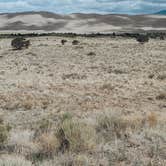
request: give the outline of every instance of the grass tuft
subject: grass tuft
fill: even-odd
[[[96,133],[94,128],[86,124],[80,122],[76,120],[71,119],[67,119],[63,121],[62,124],[61,123],[57,132],[57,136],[59,139],[61,143],[61,145],[60,149],[63,151],[67,150],[75,152],[86,151],[90,151],[94,149],[96,145]]]

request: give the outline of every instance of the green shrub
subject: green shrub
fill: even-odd
[[[79,41],[77,40],[73,40],[72,44],[74,45],[78,45],[79,43]]]
[[[160,36],[160,40],[165,40],[165,38],[162,34],[162,36]]]
[[[67,113],[62,114],[60,118],[62,121],[69,120],[71,120],[73,116],[72,115],[72,114],[67,112]]]
[[[149,41],[149,39],[148,35],[138,35],[136,38],[136,39],[139,43],[144,44],[144,43]]]
[[[5,125],[2,119],[0,121],[0,146],[2,146],[6,143],[8,138],[9,132],[11,129],[12,128],[8,125]]]
[[[11,43],[11,45],[14,49],[19,50],[21,50],[23,48],[28,48],[30,44],[30,41],[25,39],[21,37],[19,37],[14,39],[13,39]]]
[[[62,41],[61,39],[61,44],[64,45],[66,45],[64,44],[68,41],[64,39]]]

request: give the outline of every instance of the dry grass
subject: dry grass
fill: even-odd
[[[4,122],[2,118],[0,116],[0,147],[6,144],[7,143],[8,135],[9,137],[9,132],[11,129],[12,128],[8,125],[4,124]]]
[[[1,104],[0,104],[3,109],[12,110],[20,109],[29,110],[36,108],[39,108],[46,109],[51,102],[47,96],[43,97],[42,95],[42,97],[35,95],[32,93],[25,93],[20,91],[20,92],[13,93],[9,93],[0,95]]]
[[[125,165],[134,166],[138,165],[145,166],[149,165],[164,166],[166,161],[165,158],[165,137],[166,129],[165,124],[166,120],[165,107],[165,69],[166,64],[165,53],[165,41],[151,40],[144,45],[140,45],[134,39],[110,38],[75,38],[80,42],[79,45],[72,46],[73,38],[62,38],[69,41],[62,46],[60,37],[49,37],[49,40],[44,37],[39,38],[30,38],[32,45],[27,49],[13,52],[10,47],[11,39],[3,39],[0,41],[1,49],[0,56],[2,56],[0,63],[0,113],[3,113],[4,122],[0,124],[2,140],[2,145],[0,151],[1,154],[10,154],[5,157],[9,162],[0,156],[1,161],[8,164],[17,163],[29,164],[33,166],[85,166],[96,166]],[[8,122],[13,130],[7,131]]]
[[[71,119],[67,119],[62,122],[62,125],[61,123],[57,132],[57,136],[61,142],[61,147],[62,151],[68,150],[71,151],[75,152],[88,151],[92,151],[95,149],[96,145],[96,139],[97,139],[95,130],[93,127],[86,124],[80,122],[76,120]],[[65,146],[64,144],[66,141],[67,145]],[[64,149],[65,148],[67,149]]]
[[[26,160],[25,158],[17,156],[4,156],[0,157],[0,166],[32,166],[32,162]]]
[[[141,116],[137,115],[131,116],[124,116],[122,113],[114,111],[108,111],[102,115],[99,115],[98,122],[97,130],[101,131],[99,132],[104,132],[106,134],[106,138],[108,139],[112,137],[123,137],[128,134],[129,130],[130,131],[140,130],[143,127],[145,123],[145,119]]]
[[[148,115],[147,119],[149,126],[152,127],[156,126],[158,121],[157,116],[154,112],[152,112]]]
[[[166,74],[161,74],[159,75],[158,75],[157,79],[160,80],[165,80],[166,78]]]
[[[67,79],[71,79],[76,80],[74,79],[79,80],[85,79],[88,77],[86,75],[82,75],[75,73],[71,73],[73,74],[67,74],[62,76],[62,79],[66,80]]]
[[[156,97],[157,100],[166,100],[166,93],[162,92],[164,93],[161,93],[157,96]]]
[[[7,146],[8,148],[9,153],[14,153],[18,155],[21,155],[26,156],[32,154],[30,153],[34,153],[37,152],[39,148],[38,147],[33,140],[34,135],[34,131],[30,130],[24,130],[26,129],[22,130],[18,129],[17,130],[13,129],[14,130],[11,130],[8,140]]]
[[[36,144],[38,145],[39,149],[38,153],[43,154],[43,156],[48,157],[50,157],[56,154],[56,152],[57,152],[60,145],[60,142],[59,141],[53,133],[44,133],[40,135],[36,141],[37,141]]]

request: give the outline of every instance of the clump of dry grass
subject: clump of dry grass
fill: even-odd
[[[88,157],[84,155],[79,155],[75,157],[74,165],[81,166],[83,166],[88,165],[88,161],[89,163],[88,158]]]
[[[96,143],[96,132],[94,128],[84,123],[82,123],[76,120],[70,119],[65,119],[60,125],[58,130],[57,131],[57,136],[61,143],[61,145],[60,149],[63,151],[68,150],[73,152],[88,151],[93,151],[91,150],[95,149]]]
[[[86,75],[82,75],[75,73],[71,73],[73,74],[63,74],[62,79],[64,80],[68,79],[72,79],[75,80],[73,79],[80,80],[85,79],[88,77]]]
[[[106,90],[110,91],[114,89],[114,86],[113,85],[109,83],[107,83],[103,84],[100,88],[102,90]]]
[[[10,156],[6,155],[8,156],[2,156],[0,159],[0,166],[32,166],[32,162],[29,161],[22,157],[16,156]]]
[[[158,117],[153,111],[146,116],[142,116],[138,114],[128,115],[124,115],[119,112],[110,112],[105,113],[99,117],[97,122],[98,124],[97,129],[105,139],[104,145],[101,146],[106,148],[108,153],[109,163],[111,165],[115,165],[118,163],[131,163],[134,165],[147,165],[149,162],[149,158],[154,161],[158,161],[163,164],[164,163],[163,156],[165,156],[164,146],[163,145],[165,141],[165,127],[159,123]]]
[[[49,119],[43,118],[44,119],[40,120],[37,122],[36,133],[42,133],[47,132],[51,129],[52,125],[52,123]]]
[[[48,132],[41,134],[36,141],[37,141],[36,144],[38,144],[39,149],[38,153],[39,153],[43,156],[47,157],[51,157],[55,155],[60,145],[59,146],[59,141],[55,135],[54,134],[54,133],[49,132],[47,133]]]
[[[161,93],[158,95],[156,97],[157,100],[165,100],[166,98],[166,93],[162,92],[164,93]]]
[[[36,162],[47,158],[51,158],[55,157],[58,153],[64,153],[69,152],[73,153],[78,152],[76,153],[83,152],[92,152],[96,147],[96,140],[97,140],[95,128],[77,120],[74,120],[68,113],[64,115],[59,118],[61,119],[57,126],[53,124],[48,120],[39,121],[34,138],[34,142],[38,147],[38,151],[29,155],[28,158]]]
[[[145,128],[143,131],[144,136],[144,140],[146,140],[146,143],[144,145],[145,150],[147,151],[147,154],[153,161],[154,159],[161,160],[161,164],[164,160],[164,156],[166,155],[165,147],[165,143],[164,143],[166,140],[166,133],[165,135],[166,131],[165,128],[162,126],[155,126],[157,127],[149,128]]]
[[[25,54],[28,55],[36,57],[37,55],[37,54],[32,52],[29,52]]]
[[[88,154],[82,153],[77,154],[73,153],[67,153],[63,154],[59,154],[56,156],[51,160],[45,161],[41,163],[40,162],[40,166],[56,166],[54,165],[59,166],[108,166],[109,164],[108,165],[108,161],[107,159],[103,157],[102,159],[102,157],[94,156]]]
[[[148,77],[150,79],[154,78],[155,75],[152,73],[153,74],[149,74]]]
[[[30,130],[25,130],[27,129],[22,130],[18,129],[14,129],[12,130],[11,130],[7,145],[7,151],[10,153],[14,153],[16,154],[25,156],[30,155],[30,154],[38,151],[38,146],[34,143],[36,142],[33,142],[34,131]]]
[[[3,145],[8,142],[7,141],[9,134],[10,129],[11,131],[11,127],[8,125],[4,124],[4,122],[2,118],[0,116],[0,146],[4,146]]]
[[[148,123],[150,127],[155,127],[156,126],[158,121],[157,116],[154,112],[150,112],[152,113],[148,114],[147,119]]]
[[[79,41],[77,40],[73,40],[72,43],[72,45],[78,45],[79,43]]]
[[[0,97],[1,104],[0,102],[0,104],[3,109],[11,110],[22,109],[27,110],[31,110],[31,109],[39,107],[39,108],[46,109],[51,102],[53,102],[48,98],[50,97],[46,96],[35,95],[31,93],[14,92],[14,93],[1,94]]]
[[[44,158],[49,158],[53,157],[56,153],[59,146],[59,143],[57,137],[55,135],[53,130],[52,129],[52,122],[48,119],[45,118],[40,120],[34,125],[33,131],[34,129],[34,132],[32,140],[34,147],[35,145],[35,150],[32,151],[26,155],[27,158],[35,162],[42,160],[46,159]]]
[[[105,113],[98,118],[98,123],[97,130],[103,133],[104,132],[108,138],[114,136],[118,136],[116,137],[120,138],[126,134],[127,132],[127,130],[136,130],[140,128],[145,122],[144,123],[144,118],[141,116],[125,116],[121,114],[123,113],[112,111]]]
[[[160,80],[165,80],[166,78],[166,74],[161,74],[157,76],[157,79]]]

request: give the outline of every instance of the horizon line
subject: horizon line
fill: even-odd
[[[112,12],[108,13],[99,13],[95,12],[97,13],[93,12],[83,12],[67,13],[57,13],[52,11],[42,10],[26,10],[28,11],[24,11],[8,12],[0,12],[0,14],[17,14],[21,13],[19,14],[24,13],[38,13],[42,12],[55,14],[60,15],[65,15],[80,14],[89,14],[104,15],[129,15],[133,16],[144,15],[153,15],[157,14],[162,11],[163,11],[165,10],[161,10],[157,12],[151,13],[142,13],[138,14],[140,13],[135,14],[133,13],[134,14],[128,13],[114,13],[116,12],[110,13]]]

